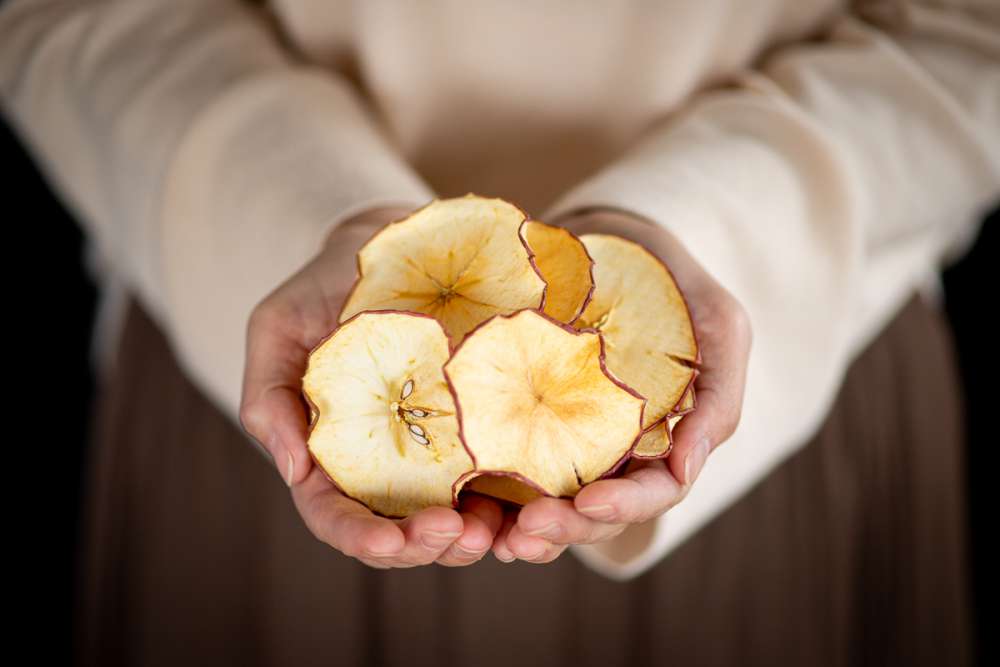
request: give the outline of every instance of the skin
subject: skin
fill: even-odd
[[[245,430],[270,453],[307,527],[320,541],[374,568],[397,568],[437,563],[448,566],[466,566],[481,559],[491,548],[498,560],[543,563],[556,559],[569,545],[610,541],[630,525],[652,520],[681,501],[699,473],[709,452],[728,438],[738,424],[751,337],[749,322],[741,306],[692,259],[671,234],[645,221],[619,212],[600,210],[564,218],[558,222],[578,234],[593,232],[612,233],[641,243],[668,263],[690,304],[704,360],[696,385],[698,409],[678,424],[673,451],[666,461],[631,462],[625,477],[588,484],[574,500],[540,498],[517,510],[504,510],[498,502],[474,494],[463,498],[459,509],[431,508],[399,521],[378,516],[359,503],[339,493],[307,454],[307,415],[301,397],[301,380],[310,350],[337,325],[338,313],[356,277],[356,253],[377,229],[409,213],[403,209],[384,208],[367,211],[334,228],[318,255],[267,297],[254,310],[248,323],[247,352],[240,417]]]

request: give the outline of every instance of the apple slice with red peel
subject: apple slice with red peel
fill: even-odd
[[[525,310],[509,316],[496,316],[469,334],[443,369],[460,414],[461,436],[474,460],[477,472],[511,476],[550,496],[567,497],[575,495],[583,485],[600,478],[626,460],[640,434],[644,400],[608,372],[604,365],[603,341],[596,332],[577,331],[533,310]]]
[[[312,423],[308,440],[309,452],[328,477],[346,494],[385,516],[402,517],[431,506],[455,506],[454,481],[473,469],[473,462],[460,440],[457,410],[441,369],[449,357],[449,342],[440,324],[430,317],[409,312],[364,312],[345,322],[311,352],[303,382],[303,392],[311,407]]]
[[[659,459],[668,456],[672,447],[671,431],[668,419],[664,419],[647,428],[644,432],[632,453],[632,458],[639,459]]]
[[[693,384],[692,385],[671,412],[670,417],[677,417],[685,415],[693,411],[696,407],[696,403],[695,390]]]
[[[544,308],[546,284],[539,274],[521,231],[527,217],[521,210],[502,200],[468,195],[464,197],[434,201],[400,221],[389,224],[370,239],[358,254],[359,278],[340,315],[342,322],[362,311],[383,309],[412,311],[427,314],[439,320],[455,345],[478,324],[497,314],[506,314],[525,308]]]
[[[673,446],[672,431],[685,415],[693,411],[696,405],[693,385],[684,395],[679,403],[669,415],[660,421],[645,429],[632,454],[633,459],[654,459],[667,458]]]
[[[640,245],[614,235],[588,234],[580,237],[595,264],[594,271],[595,288],[591,300],[575,324],[578,329],[592,329],[601,333],[605,341],[608,369],[647,400],[643,426],[647,428],[667,416],[679,403],[693,382],[699,357],[698,346],[687,305],[671,274],[664,263]]]
[[[566,229],[535,221],[528,221],[523,228],[523,235],[530,250],[533,254],[536,266],[547,286],[543,313],[561,322],[572,323],[583,312],[593,290],[593,262],[581,241]]]

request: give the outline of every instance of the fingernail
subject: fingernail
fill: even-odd
[[[452,546],[459,556],[470,557],[476,558],[480,556],[482,552],[477,550],[471,550],[465,547],[456,541]]]
[[[685,485],[690,485],[696,480],[702,469],[709,453],[710,446],[710,442],[707,436],[700,439],[685,460]]]
[[[516,561],[516,557],[512,555],[508,558],[502,557],[500,555],[494,554],[497,559],[503,563],[508,563],[506,564],[512,563],[515,559]]]
[[[385,551],[365,550],[365,554],[371,557],[380,558],[392,556],[399,554],[399,550]]]
[[[577,510],[588,517],[600,520],[605,520],[613,518],[615,513],[614,506],[607,504],[603,504],[601,505],[594,505],[577,508]]]
[[[541,528],[530,531],[522,531],[527,535],[552,539],[559,537],[562,531],[561,527],[557,522],[553,522],[546,525]]]
[[[534,561],[540,558],[544,555],[546,551],[546,547],[543,548],[536,552],[530,555],[522,557],[522,560],[529,561]]]
[[[428,530],[423,532],[420,538],[421,542],[425,547],[433,549],[438,549],[446,547],[456,538],[462,533],[458,532],[444,532]]]
[[[290,487],[292,486],[294,477],[295,465],[294,460],[290,452],[288,452],[287,457],[286,478],[285,480],[287,485]]]

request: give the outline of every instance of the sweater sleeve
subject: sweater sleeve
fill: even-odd
[[[821,40],[779,48],[728,88],[700,93],[679,113],[660,122],[627,154],[566,194],[547,215],[551,219],[575,210],[607,207],[625,210],[668,228],[747,309],[755,331],[741,424],[731,440],[715,452],[685,501],[614,548],[582,545],[575,550],[585,562],[615,578],[638,576],[750,488],[810,438],[825,417],[849,363],[889,320],[914,290],[934,282],[940,265],[971,242],[984,209],[1000,194],[1000,16],[994,3],[868,3],[869,13],[840,16]]]
[[[12,0],[0,12],[0,99],[5,113],[21,133],[46,174],[75,211],[103,258],[164,327],[188,374],[234,421],[237,416],[246,321],[253,305],[312,256],[332,225],[369,206],[394,204],[417,205],[432,197],[426,186],[395,153],[359,97],[342,76],[303,64],[285,49],[268,15],[238,0]]]

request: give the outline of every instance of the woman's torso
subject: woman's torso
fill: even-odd
[[[438,193],[446,197],[472,190],[512,197],[536,212],[567,188],[618,154],[652,123],[672,111],[699,90],[726,83],[776,45],[810,37],[825,26],[841,3],[837,0],[718,0],[658,2],[631,1],[594,3],[553,0],[524,4],[490,0],[474,3],[446,0],[428,3],[399,3],[386,0],[273,0],[273,10],[290,40],[308,60],[350,75],[369,98],[399,149]]]

